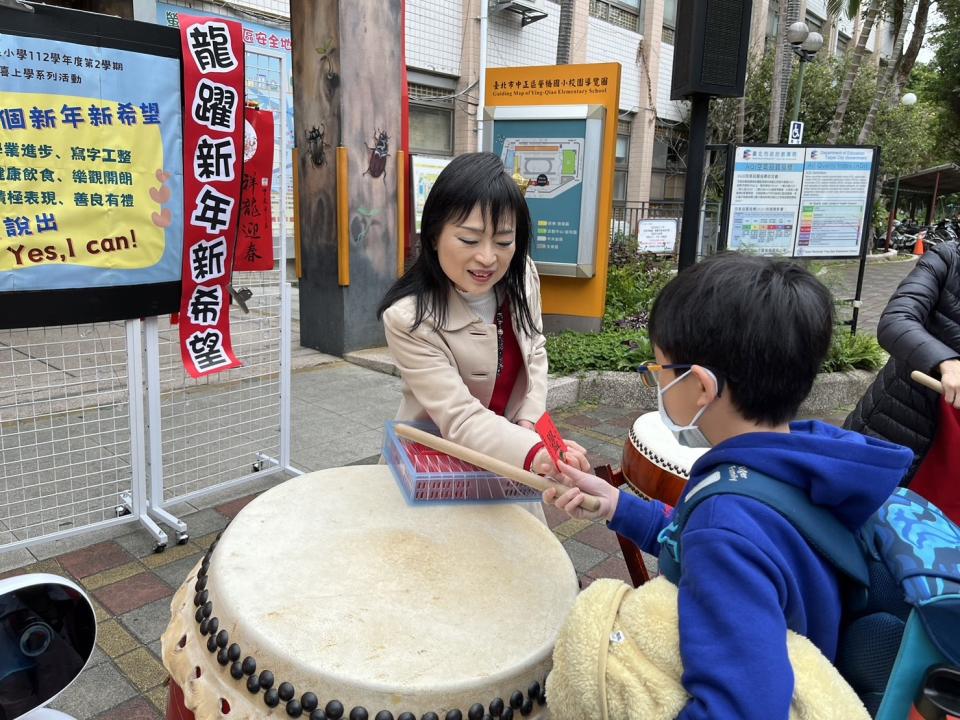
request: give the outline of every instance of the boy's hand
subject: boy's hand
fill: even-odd
[[[943,395],[946,402],[955,408],[960,409],[960,359],[953,359],[942,362],[939,367],[941,374],[941,381],[943,388]]]
[[[555,478],[562,481],[561,472],[553,462],[547,449],[542,447],[535,455],[530,467],[530,471],[538,474]],[[563,453],[567,463],[573,467],[587,471],[591,470],[586,455],[586,450],[580,445],[574,441],[564,440],[568,450]]]
[[[562,474],[561,481],[571,488],[558,496],[557,489],[551,488],[543,492],[543,502],[553,504],[571,516],[578,519],[592,519],[601,518],[608,520],[612,518],[618,505],[620,490],[602,479],[561,462],[559,468]],[[599,500],[599,510],[592,512],[582,509],[582,505],[585,495],[591,495]]]

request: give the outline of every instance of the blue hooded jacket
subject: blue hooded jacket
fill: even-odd
[[[677,720],[727,720],[742,719],[787,720],[795,682],[785,646],[787,628],[809,638],[831,662],[835,659],[841,616],[841,599],[837,573],[830,564],[812,549],[788,520],[755,499],[733,495],[718,495],[704,500],[689,517],[683,533],[681,574],[678,595],[680,650],[684,668],[682,682],[691,699]],[[913,459],[911,450],[816,421],[791,423],[791,433],[750,433],[730,438],[704,454],[691,470],[690,488],[722,464],[741,464],[806,491],[815,504],[826,507],[847,527],[855,531],[875,512],[897,486]],[[671,507],[622,492],[610,528],[629,538],[647,553],[659,555],[658,535],[673,517]]]

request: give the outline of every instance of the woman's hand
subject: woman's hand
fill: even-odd
[[[592,519],[601,518],[608,520],[612,518],[618,505],[620,490],[602,479],[573,467],[561,461],[559,467],[562,474],[561,481],[571,488],[558,496],[557,489],[551,488],[543,492],[543,502],[554,505],[576,519]],[[588,511],[583,508],[582,504],[586,495],[594,496],[599,502],[598,511]]]
[[[561,472],[553,462],[547,449],[542,447],[535,455],[530,466],[530,471],[542,475],[562,480]],[[576,442],[569,440],[563,440],[568,449],[562,454],[568,465],[580,470],[587,471],[591,470],[587,455],[586,450]]]
[[[960,409],[960,359],[953,359],[942,362],[939,366],[944,399],[956,409]]]
[[[535,431],[535,426],[532,422],[525,420],[518,420],[516,424],[532,431]]]

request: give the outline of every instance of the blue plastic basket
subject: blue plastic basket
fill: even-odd
[[[397,424],[406,424],[439,436],[438,428],[429,422],[402,422],[387,421],[385,430],[383,453],[385,459],[408,502],[417,503],[489,502],[493,503],[514,502],[539,502],[541,498],[540,492],[521,483],[508,479],[446,455],[439,454],[423,460],[425,467],[416,468],[407,451],[414,443],[398,436],[394,429]]]

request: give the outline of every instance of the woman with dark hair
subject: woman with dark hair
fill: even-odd
[[[956,522],[960,522],[960,361],[960,244],[952,241],[935,245],[922,256],[891,297],[880,319],[877,332],[878,341],[890,354],[890,359],[845,422],[843,427],[906,446],[915,452],[915,459],[903,483],[935,504]],[[944,391],[942,397],[911,380],[913,369],[940,379]]]
[[[384,325],[387,342],[403,382],[403,399],[396,418],[407,420],[432,420],[445,438],[541,474],[558,473],[532,426],[546,410],[547,356],[541,325],[539,278],[529,255],[531,221],[522,192],[493,153],[473,153],[458,156],[440,173],[427,198],[422,215],[420,253],[414,265],[387,292],[377,312]],[[568,440],[567,462],[588,471],[585,449]]]

